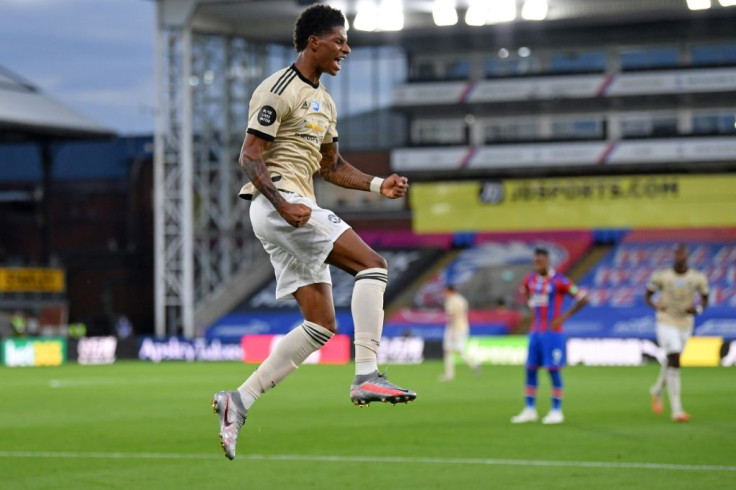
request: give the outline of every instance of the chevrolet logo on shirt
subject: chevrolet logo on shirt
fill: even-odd
[[[303,123],[303,127],[311,130],[312,134],[321,135],[326,131],[326,128],[318,123],[319,122],[306,120]]]
[[[320,144],[328,128],[315,120],[306,119],[302,122],[301,129],[302,132],[297,132],[296,136],[309,141],[315,144]]]

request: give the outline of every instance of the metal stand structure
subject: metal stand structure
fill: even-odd
[[[263,76],[267,55],[265,47],[237,37],[194,34],[191,20],[197,1],[157,2],[156,84],[158,109],[155,136],[155,331],[157,336],[178,335],[193,337],[198,333],[195,319],[197,308],[220,291],[231,286],[230,282],[236,274],[264,258],[262,248],[250,230],[247,208],[236,196],[245,178],[237,162],[247,122],[249,96]]]

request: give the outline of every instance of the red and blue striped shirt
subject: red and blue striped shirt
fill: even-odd
[[[562,325],[551,326],[552,321],[561,315],[563,300],[566,294],[578,298],[582,295],[578,288],[570,279],[550,268],[546,276],[542,276],[536,273],[531,273],[526,276],[520,288],[528,301],[528,305],[532,311],[532,322],[530,332],[545,332],[549,331],[562,332]]]

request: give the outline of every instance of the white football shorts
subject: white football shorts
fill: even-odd
[[[468,338],[468,333],[464,332],[454,332],[450,329],[446,327],[443,339],[443,350],[448,351],[459,352],[463,352],[465,348]]]
[[[258,193],[250,207],[250,218],[255,233],[269,255],[277,280],[276,299],[290,299],[295,291],[302,286],[319,283],[332,284],[329,267],[325,262],[339,236],[351,227],[329,210],[321,208],[312,201],[293,193],[281,191],[281,195],[289,202],[304,204],[312,209],[311,217],[304,226],[296,228],[287,223],[277,212],[270,201]]]
[[[679,353],[683,352],[688,341],[692,334],[693,330],[692,328],[683,328],[661,323],[657,323],[656,328],[656,335],[659,346],[664,350],[666,354]]]

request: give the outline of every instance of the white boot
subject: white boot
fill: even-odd
[[[542,423],[545,424],[560,424],[564,422],[564,416],[561,410],[550,410],[548,414],[543,418]]]
[[[536,409],[527,407],[525,407],[519,414],[511,418],[511,423],[518,424],[523,423],[538,422],[538,415]]]

